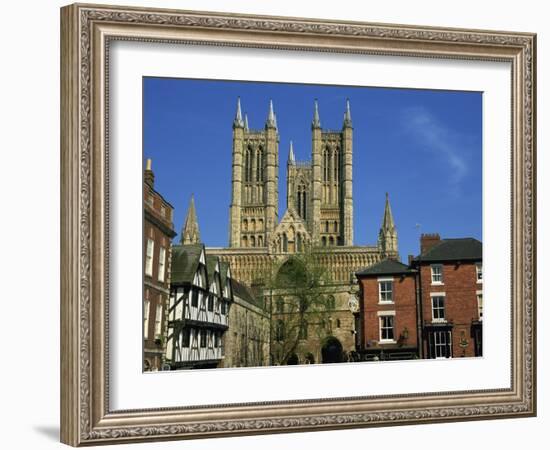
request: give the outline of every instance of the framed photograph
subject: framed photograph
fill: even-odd
[[[536,415],[535,280],[536,273],[535,148],[536,35],[529,33],[457,29],[75,4],[61,9],[61,222],[62,226],[61,441],[74,446],[131,442],[531,416]]]

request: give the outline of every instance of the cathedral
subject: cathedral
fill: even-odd
[[[290,141],[286,169],[286,210],[279,220],[279,147],[280,141],[276,115],[272,100],[269,105],[265,126],[261,129],[249,129],[247,116],[242,113],[240,99],[238,99],[232,134],[232,162],[231,201],[229,215],[229,245],[225,248],[207,248],[208,253],[230,264],[234,278],[251,286],[262,284],[261,275],[269,270],[274,262],[283,262],[293,254],[302,251],[307,247],[319,253],[320,262],[328,269],[332,283],[326,287],[334,305],[330,335],[345,352],[355,349],[356,326],[353,308],[357,286],[354,273],[387,258],[398,259],[398,244],[397,233],[387,193],[380,231],[375,245],[354,246],[353,165],[353,129],[350,102],[346,101],[340,130],[323,128],[318,103],[315,99],[311,124],[311,161],[297,161]],[[199,243],[199,230],[194,204],[191,204],[181,235],[182,243]],[[323,342],[306,342],[302,351],[320,362]]]

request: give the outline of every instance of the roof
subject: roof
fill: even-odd
[[[176,245],[172,246],[171,282],[173,284],[179,284],[192,283],[193,277],[197,270],[201,253],[203,249],[203,244],[190,244],[188,245]]]
[[[478,261],[482,261],[482,244],[479,240],[472,238],[458,238],[454,239],[442,239],[441,242],[435,245],[425,252],[414,259],[415,262],[463,261],[467,260]]]
[[[243,300],[262,309],[264,309],[262,298],[258,291],[232,278],[232,284],[233,292],[234,296],[238,297]]]
[[[395,260],[390,259],[386,259],[360,271],[356,272],[356,276],[384,275],[405,274],[410,274],[416,272],[408,266],[399,262]]]

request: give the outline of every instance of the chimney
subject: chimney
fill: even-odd
[[[438,233],[434,233],[432,234],[422,234],[420,240],[420,247],[421,253],[422,255],[439,243],[440,243],[441,239],[439,234]]]
[[[152,188],[154,187],[154,175],[152,169],[152,161],[151,159],[147,159],[145,172],[144,173],[144,182]]]

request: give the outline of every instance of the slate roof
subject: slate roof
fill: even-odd
[[[357,276],[382,275],[407,274],[416,272],[408,266],[397,261],[389,259],[384,260],[364,269],[357,272],[356,273]]]
[[[262,309],[264,309],[263,301],[260,292],[232,278],[233,295],[243,300]]]
[[[171,284],[184,284],[191,283],[198,267],[201,252],[203,248],[203,244],[189,244],[187,245],[172,245],[172,252],[171,277]]]
[[[476,239],[472,238],[457,238],[455,239],[442,239],[441,242],[435,245],[427,251],[414,259],[414,262],[432,262],[455,261],[464,261],[468,260],[473,261],[482,261],[482,243]]]

